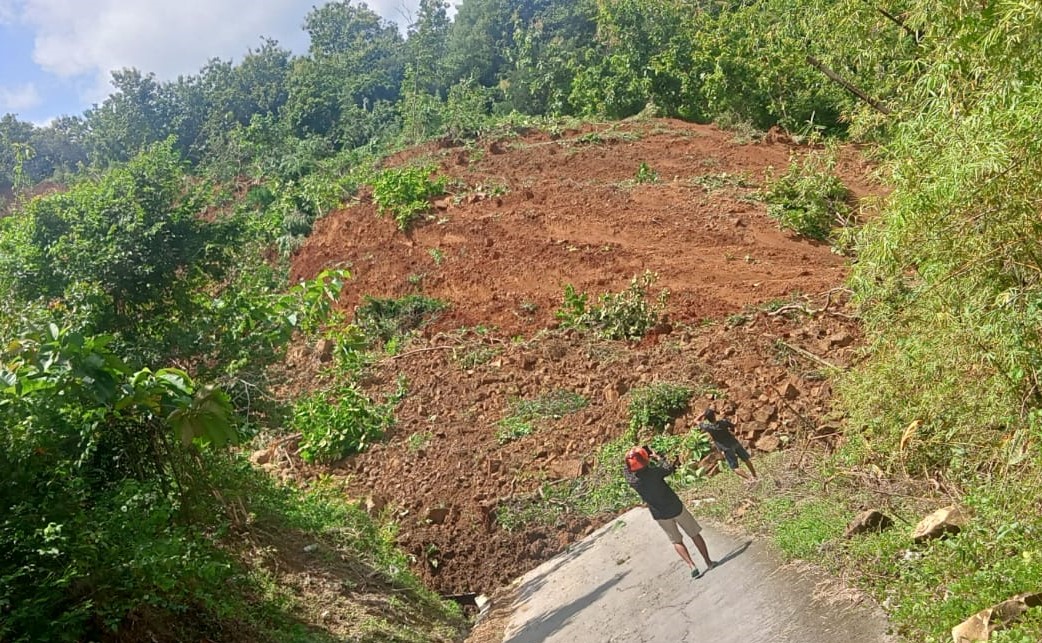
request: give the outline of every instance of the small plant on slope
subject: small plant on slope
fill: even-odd
[[[659,174],[654,170],[645,162],[641,162],[636,173],[636,182],[640,184],[657,183],[659,180]]]
[[[851,209],[847,203],[850,193],[834,173],[835,160],[821,155],[809,155],[800,162],[793,160],[785,174],[770,182],[764,194],[768,207],[768,214],[779,221],[780,225],[808,238],[819,240],[827,240],[834,224],[847,224]]]
[[[430,199],[444,194],[446,181],[443,177],[432,179],[431,176],[436,168],[432,166],[389,168],[379,173],[373,183],[373,198],[381,214],[391,212],[399,229],[405,230],[418,218],[430,209]]]
[[[343,386],[332,392],[321,391],[298,402],[294,409],[292,424],[302,435],[300,455],[307,462],[330,462],[364,450],[383,436],[384,432],[393,422],[391,404],[376,404],[360,391],[352,386]]]
[[[619,339],[636,340],[642,338],[658,323],[660,315],[664,308],[668,292],[663,290],[654,304],[648,301],[649,290],[656,277],[654,273],[646,272],[641,276],[633,278],[626,290],[618,293],[605,293],[599,297],[597,306],[588,306],[588,294],[578,293],[572,285],[566,286],[563,306],[554,314],[565,328],[592,329],[605,339]]]
[[[636,437],[642,429],[648,428],[657,433],[662,433],[668,423],[686,411],[693,391],[685,385],[666,382],[659,382],[631,390],[628,409],[629,427],[632,436]]]

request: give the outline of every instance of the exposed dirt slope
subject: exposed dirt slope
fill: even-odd
[[[745,145],[734,144],[730,132],[671,121],[648,121],[567,133],[556,141],[540,133],[485,144],[483,151],[431,148],[400,156],[397,163],[425,153],[433,155],[444,171],[470,187],[439,203],[438,218],[404,236],[385,218],[379,218],[368,199],[323,219],[294,261],[294,277],[309,277],[326,267],[350,265],[354,276],[344,305],[354,306],[362,295],[396,296],[418,291],[450,302],[452,308],[400,355],[378,363],[366,385],[375,392],[393,389],[397,376],[407,377],[409,394],[399,407],[397,428],[385,443],[339,465],[333,472],[347,475],[354,493],[391,507],[401,526],[400,543],[415,556],[416,568],[433,586],[445,592],[488,591],[537,565],[607,518],[566,518],[554,527],[508,532],[494,519],[497,506],[535,492],[543,482],[575,477],[589,471],[596,448],[624,432],[628,389],[642,383],[665,380],[687,382],[699,391],[694,410],[714,398],[738,420],[742,438],[757,449],[768,450],[836,431],[824,421],[831,392],[820,376],[826,360],[840,367],[851,359],[858,338],[855,324],[832,307],[810,316],[796,310],[772,315],[763,305],[803,293],[816,309],[831,301],[828,291],[842,284],[847,263],[824,245],[809,243],[780,230],[753,196],[769,166],[783,171],[791,154],[807,152],[782,140]],[[571,331],[551,330],[565,283],[595,294],[623,289],[635,273],[651,269],[669,291],[669,321],[638,345],[595,340]],[[590,401],[581,412],[541,424],[536,433],[500,447],[496,440],[497,422],[507,415],[512,398],[530,398],[558,389],[574,390]],[[865,169],[851,153],[840,169],[845,181],[859,196],[871,192]],[[319,352],[300,350],[289,364],[304,384],[321,368]],[[642,162],[660,175],[660,183],[638,184],[633,181]],[[672,428],[687,430],[696,409]]]

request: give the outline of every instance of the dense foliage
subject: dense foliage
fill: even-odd
[[[1042,107],[1042,18],[1032,3],[785,0],[464,0],[451,20],[443,0],[424,0],[404,35],[362,3],[341,0],[316,7],[302,20],[311,46],[300,56],[267,39],[236,62],[213,60],[196,74],[166,82],[135,68],[113,73],[113,94],[86,112],[36,127],[9,114],[0,119],[0,194],[7,203],[0,224],[0,496],[4,500],[0,531],[0,639],[86,640],[105,637],[142,612],[198,613],[200,622],[229,608],[224,589],[242,577],[213,541],[228,525],[219,487],[247,479],[220,445],[285,419],[302,432],[307,457],[330,460],[365,447],[392,422],[391,408],[362,396],[347,375],[291,409],[264,408],[269,372],[295,331],[315,337],[330,322],[344,272],[290,287],[284,264],[317,220],[369,183],[376,202],[405,228],[446,187],[427,169],[382,169],[378,159],[397,146],[433,139],[459,145],[497,126],[560,116],[612,118],[659,114],[754,131],[781,125],[800,141],[835,135],[874,141],[892,192],[858,237],[852,285],[870,341],[863,360],[838,383],[852,438],[845,457],[878,463],[880,470],[946,477],[983,491],[1037,471],[1042,412],[1041,146],[1036,129]],[[824,157],[810,157],[770,183],[765,195],[780,223],[812,238],[827,239],[835,222],[848,223],[845,194]],[[619,339],[638,339],[654,327],[664,302],[649,302],[650,275],[594,301],[568,287],[560,322]],[[361,345],[380,342],[389,350],[444,305],[415,295],[399,300],[364,299],[351,330],[336,335],[338,362],[348,372],[364,361],[350,358]],[[687,403],[687,390],[661,388],[632,394],[631,427],[660,429]],[[533,429],[531,418],[515,412],[502,425],[504,442]],[[624,505],[627,491],[605,477],[599,508]],[[915,594],[927,596],[941,581],[924,572]],[[899,618],[930,620],[934,606],[919,606]],[[62,188],[46,197],[29,197],[46,180]],[[704,446],[694,434],[678,447],[696,455]],[[641,165],[635,180],[654,182],[655,169]],[[1018,523],[1012,533],[1033,533],[1037,525]]]

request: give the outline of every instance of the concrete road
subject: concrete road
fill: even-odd
[[[789,568],[783,568],[759,541],[738,540],[702,523],[711,556],[723,564],[694,580],[646,508],[635,508],[520,579],[513,614],[505,630],[504,643],[560,642],[565,643],[732,643],[876,643],[888,641],[886,618],[877,610],[840,604],[829,606],[812,598],[818,580]],[[695,559],[705,569],[700,557],[684,536]]]

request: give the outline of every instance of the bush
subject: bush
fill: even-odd
[[[292,426],[303,434],[299,453],[306,462],[332,462],[352,454],[362,452],[371,444],[382,437],[386,429],[394,423],[393,411],[390,403],[379,405],[353,386],[345,385],[333,391],[321,391],[299,401],[294,408]]]
[[[627,289],[619,293],[605,293],[599,297],[597,306],[588,307],[588,294],[578,293],[572,285],[566,285],[563,306],[554,313],[564,327],[593,330],[599,335],[607,339],[619,339],[636,340],[642,338],[658,323],[661,312],[665,309],[665,302],[669,291],[662,290],[656,302],[649,304],[648,297],[649,291],[656,278],[655,273],[645,272],[642,276],[634,277]]]
[[[818,240],[827,240],[834,224],[848,224],[851,209],[847,202],[851,194],[834,173],[835,160],[821,155],[808,155],[800,162],[792,160],[786,173],[777,179],[770,181],[764,195],[768,208],[768,214],[779,221],[780,225],[805,237]]]
[[[632,435],[635,438],[642,429],[648,428],[657,433],[663,432],[668,423],[686,411],[693,392],[689,387],[680,384],[661,382],[634,389],[629,393],[630,399],[628,408],[629,428]]]
[[[418,218],[430,209],[430,199],[445,194],[446,179],[442,177],[431,179],[431,175],[435,170],[435,166],[419,166],[387,169],[378,174],[373,183],[373,198],[381,214],[389,212],[393,214],[394,219],[400,230],[405,230]]]

